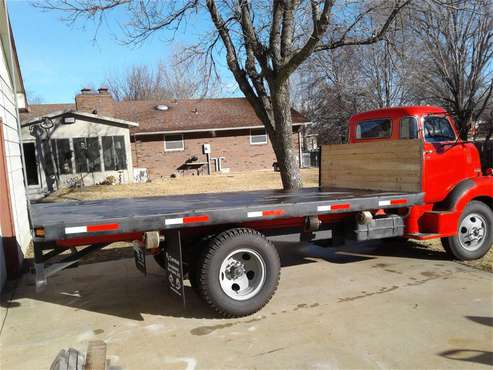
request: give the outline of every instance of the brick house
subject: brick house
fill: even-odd
[[[136,123],[130,126],[131,158],[126,159],[135,170],[144,171],[152,180],[177,175],[207,173],[210,165],[211,172],[234,172],[255,170],[272,169],[275,158],[271,145],[263,127],[249,103],[243,98],[194,99],[148,101],[115,101],[104,87],[96,92],[84,88],[75,100],[75,104],[44,104],[31,106],[31,112],[23,117],[23,122],[29,122],[35,115],[39,118],[49,114],[55,109],[67,112],[71,111],[84,112],[112,119]],[[310,123],[300,114],[293,110],[293,145],[297,153],[301,154],[301,141],[302,128]],[[205,146],[210,149],[209,155],[205,154]]]
[[[178,172],[185,174],[206,171],[207,156],[204,152],[204,145],[208,145],[210,149],[211,172],[237,172],[255,170],[272,169],[276,158],[264,128],[245,98],[222,98],[220,99],[202,99],[124,102],[117,103],[118,116],[139,123],[139,126],[131,129],[133,167],[147,169],[151,178],[166,177]],[[300,145],[301,129],[307,124],[307,120],[298,112],[293,111],[293,145],[297,153],[301,151]]]

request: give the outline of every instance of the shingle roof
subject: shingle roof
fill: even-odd
[[[23,122],[30,120],[37,117],[44,116],[50,113],[58,111],[72,110],[75,109],[75,104],[29,104],[29,112],[23,113],[20,114],[22,123]]]
[[[251,106],[245,98],[221,98],[217,99],[183,99],[177,100],[173,99],[154,101],[123,101],[114,103],[114,114],[115,118],[139,123],[139,127],[131,128],[131,133],[141,133],[175,131],[204,130],[261,126],[262,124]],[[23,121],[57,110],[74,109],[74,104],[44,104],[40,105],[30,105],[31,113],[22,114]],[[304,123],[309,121],[294,109],[292,113],[293,123]],[[164,105],[169,108],[164,111],[155,109],[159,105]]]

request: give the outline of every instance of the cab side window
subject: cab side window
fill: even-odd
[[[417,121],[415,117],[404,117],[400,122],[400,139],[416,139],[418,136]]]
[[[366,121],[358,122],[356,128],[356,139],[374,139],[390,137],[391,133],[391,119],[376,119]]]
[[[425,138],[427,142],[434,142],[455,141],[456,137],[454,132],[447,118],[443,117],[434,116],[430,116],[425,118],[424,123],[424,132]]]

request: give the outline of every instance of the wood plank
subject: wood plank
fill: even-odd
[[[88,348],[86,358],[85,370],[106,370],[106,352],[107,350],[105,341],[100,340],[89,341]]]
[[[375,142],[322,146],[321,161],[321,187],[344,187],[373,190],[421,192],[422,160],[423,150],[421,140],[389,140],[384,142]]]

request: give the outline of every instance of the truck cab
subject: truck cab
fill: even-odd
[[[382,109],[363,113],[352,116],[349,122],[349,143],[355,143],[376,141],[420,139],[423,143],[423,189],[425,193],[425,202],[432,203],[443,201],[453,188],[466,179],[478,177],[482,175],[479,152],[474,144],[465,142],[460,139],[457,127],[453,119],[444,109],[434,106],[413,106]]]
[[[491,212],[493,208],[493,182],[492,169],[486,169],[483,173],[478,148],[473,143],[461,141],[459,131],[452,117],[442,108],[435,106],[411,106],[407,107],[385,108],[361,113],[351,116],[348,125],[348,144],[396,140],[419,140],[422,145],[422,168],[421,185],[424,196],[424,205],[412,207],[406,221],[406,236],[410,238],[425,239],[441,238],[446,250],[450,251],[450,244],[459,252],[452,253],[461,260],[468,254],[473,255],[474,248],[465,249],[465,254],[460,251],[460,242],[472,245],[468,241],[470,233],[476,240],[480,235],[490,241],[492,235],[483,235],[487,230],[491,234],[491,222],[490,218],[481,217],[480,213],[469,210],[477,206],[484,208],[485,212]]]

